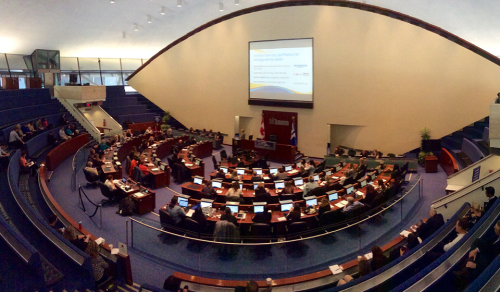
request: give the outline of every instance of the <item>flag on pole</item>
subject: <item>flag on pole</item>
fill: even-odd
[[[295,129],[294,122],[292,122],[291,135],[290,141],[290,145],[295,146],[297,145],[297,139]]]
[[[260,131],[261,138],[264,139],[265,137],[265,132],[264,121],[264,117],[262,114],[262,117]]]

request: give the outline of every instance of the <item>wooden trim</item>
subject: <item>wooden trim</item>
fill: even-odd
[[[47,186],[46,181],[46,173],[45,175],[46,167],[42,165],[39,170],[40,180],[41,186],[43,190],[50,202],[56,209],[75,229],[80,231],[83,235],[90,234],[91,239],[95,241],[99,238],[94,235],[84,228],[79,228],[78,222],[76,221],[64,211],[64,209],[59,205],[50,192]],[[128,255],[117,254],[118,257],[123,261],[125,272],[124,276],[128,285],[133,285],[132,271],[131,269],[130,256]],[[105,243],[100,246],[111,253],[108,243]]]
[[[126,79],[127,82],[154,60],[165,52],[194,35],[210,27],[222,22],[239,16],[261,11],[284,7],[321,5],[324,6],[336,6],[362,10],[368,12],[379,14],[399,20],[422,28],[449,40],[469,50],[494,63],[500,66],[500,58],[497,57],[483,49],[445,30],[441,28],[411,16],[392,10],[368,4],[343,0],[289,0],[278,2],[270,3],[259,5],[233,12],[213,20],[195,29],[171,43],[149,59]]]
[[[447,174],[449,176],[457,172],[458,172],[458,165],[456,161],[452,155],[445,148],[441,148],[440,163]]]

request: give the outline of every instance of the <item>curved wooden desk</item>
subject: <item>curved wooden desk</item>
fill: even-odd
[[[90,137],[88,133],[84,133],[80,135],[70,139],[64,142],[57,146],[53,149],[47,154],[46,159],[47,170],[52,171],[65,159],[74,153],[84,145],[90,141],[89,138]]]

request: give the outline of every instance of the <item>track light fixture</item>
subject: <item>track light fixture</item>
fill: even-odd
[[[223,7],[223,3],[219,3],[219,11],[224,11]]]
[[[110,4],[114,4],[116,2],[114,0],[110,0]]]
[[[177,0],[177,7],[182,7],[182,0]]]
[[[161,10],[161,15],[165,15],[166,8],[163,6]]]
[[[235,5],[239,5],[239,0],[235,0]]]
[[[147,22],[150,23],[152,23],[152,20],[151,15],[149,15],[147,16],[148,20]]]

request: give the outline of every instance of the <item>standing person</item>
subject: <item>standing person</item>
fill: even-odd
[[[495,195],[495,190],[493,187],[489,186],[485,188],[485,195],[487,196],[488,200],[488,201],[484,203],[484,212],[486,213],[492,205],[493,205],[497,198]]]

